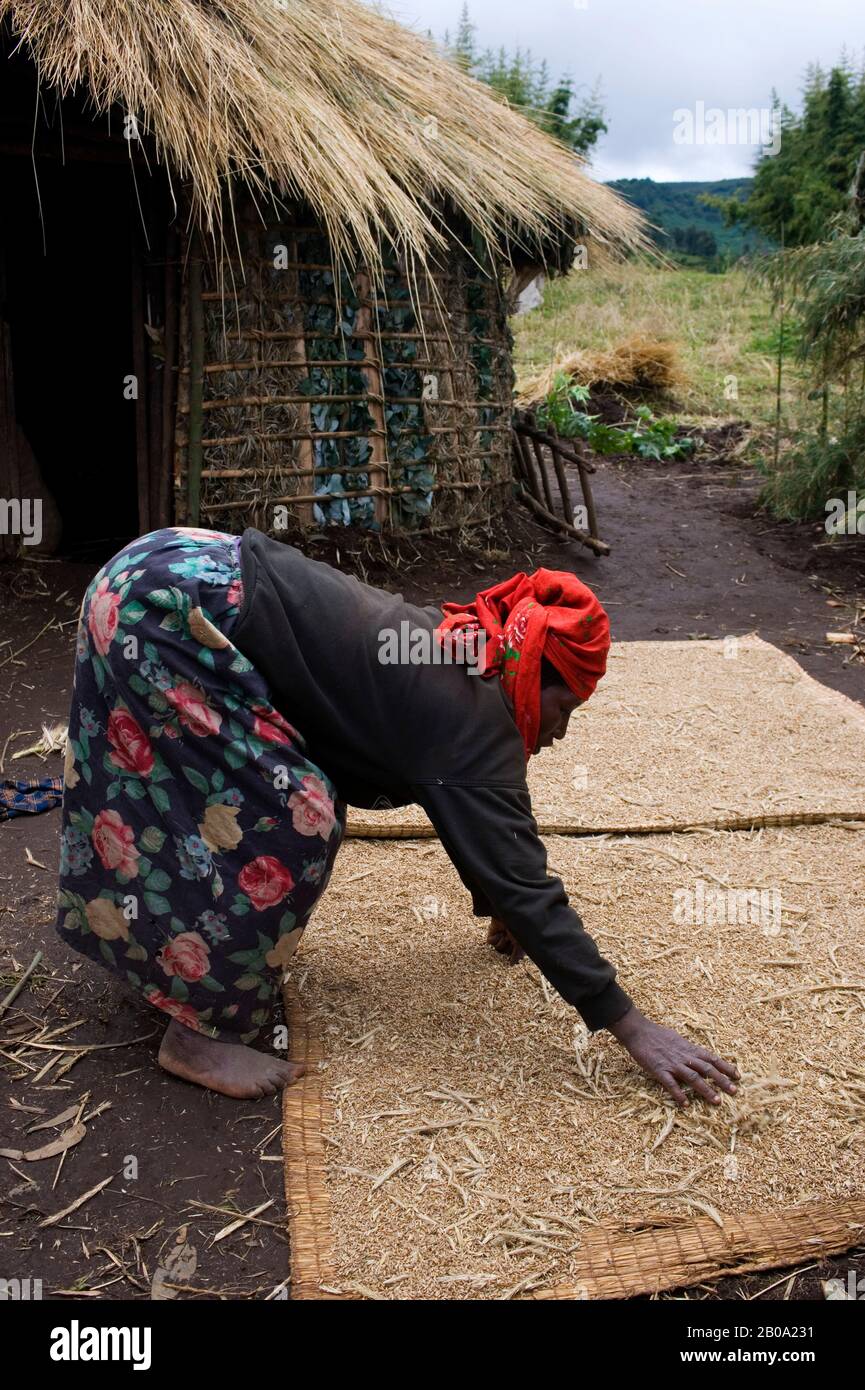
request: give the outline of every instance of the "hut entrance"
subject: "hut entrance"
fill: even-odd
[[[132,268],[134,227],[127,168],[94,159],[38,159],[36,167],[23,152],[0,152],[0,173],[6,206],[16,210],[0,230],[0,256],[5,283],[2,307],[14,419],[20,496],[43,497],[43,531],[50,546],[59,527],[49,514],[53,498],[62,527],[60,547],[65,554],[111,552],[138,530],[135,406],[124,394],[124,379],[133,373],[132,336]]]

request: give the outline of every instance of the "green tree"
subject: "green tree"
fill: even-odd
[[[804,246],[825,238],[831,219],[846,207],[848,192],[858,159],[865,146],[865,71],[855,70],[845,56],[826,74],[817,64],[808,68],[802,93],[802,111],[795,114],[773,94],[773,108],[781,143],[776,153],[764,152],[757,163],[752,191],[746,203],[733,200],[724,208],[728,222],[740,222],[755,228],[779,243],[782,230],[787,247]]]
[[[457,31],[453,45],[449,45],[446,36],[445,43],[450,49],[455,60],[467,71],[472,71],[476,61],[475,40],[476,26],[471,22],[467,4],[464,3],[460,16]]]
[[[684,227],[678,226],[673,229],[673,243],[676,249],[691,255],[707,259],[714,259],[718,253],[717,241],[711,231],[690,224]]]
[[[454,41],[445,33],[444,47],[464,70],[491,87],[542,129],[582,155],[587,154],[607,129],[599,94],[595,89],[584,95],[569,74],[552,82],[546,62],[537,63],[529,50],[518,49],[511,54],[503,47],[478,51],[476,43],[476,28],[471,19],[468,6],[464,3]]]
[[[845,498],[850,490],[865,497],[865,154],[859,161],[845,210],[832,217],[826,239],[772,255],[763,269],[777,299],[792,317],[793,338],[800,361],[807,367],[814,386],[808,397],[817,403],[818,418],[812,431],[800,432],[795,447],[769,472],[763,498],[780,516],[802,518],[824,515],[829,498]]]

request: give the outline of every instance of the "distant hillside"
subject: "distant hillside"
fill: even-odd
[[[751,178],[728,179],[711,182],[656,182],[650,178],[613,180],[610,186],[644,211],[650,223],[660,229],[657,239],[667,252],[682,255],[683,259],[709,261],[718,256],[725,261],[734,260],[746,252],[764,248],[768,242],[752,229],[739,226],[726,227],[720,211],[701,202],[700,194],[745,200],[753,183]]]

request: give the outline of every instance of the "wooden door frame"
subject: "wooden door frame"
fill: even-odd
[[[173,524],[175,509],[172,481],[178,376],[179,296],[182,271],[183,239],[171,217],[165,197],[157,192],[149,206],[148,238],[144,233],[139,209],[133,205],[131,232],[131,314],[133,370],[138,382],[138,397],[135,403],[136,462],[139,534]]]
[[[20,467],[18,455],[18,430],[15,409],[13,369],[10,328],[5,312],[7,265],[7,249],[0,230],[0,498],[8,500],[20,497]],[[18,553],[19,543],[15,536],[0,534],[0,556],[10,556]]]

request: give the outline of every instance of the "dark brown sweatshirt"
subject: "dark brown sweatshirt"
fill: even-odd
[[[438,646],[432,633],[442,617],[438,610],[410,605],[399,596],[369,586],[250,528],[241,539],[244,603],[231,639],[270,683],[275,705],[306,739],[309,757],[328,774],[346,803],[367,808],[419,804],[425,810],[473,900],[475,915],[498,917],[565,1000],[576,1007],[591,1030],[606,1027],[620,1019],[632,1004],[569,903],[561,881],[548,875],[545,849],[538,835],[527,787],[524,748],[500,681],[469,674],[465,665],[405,660],[382,662],[390,643],[402,641],[402,655],[429,654]]]

